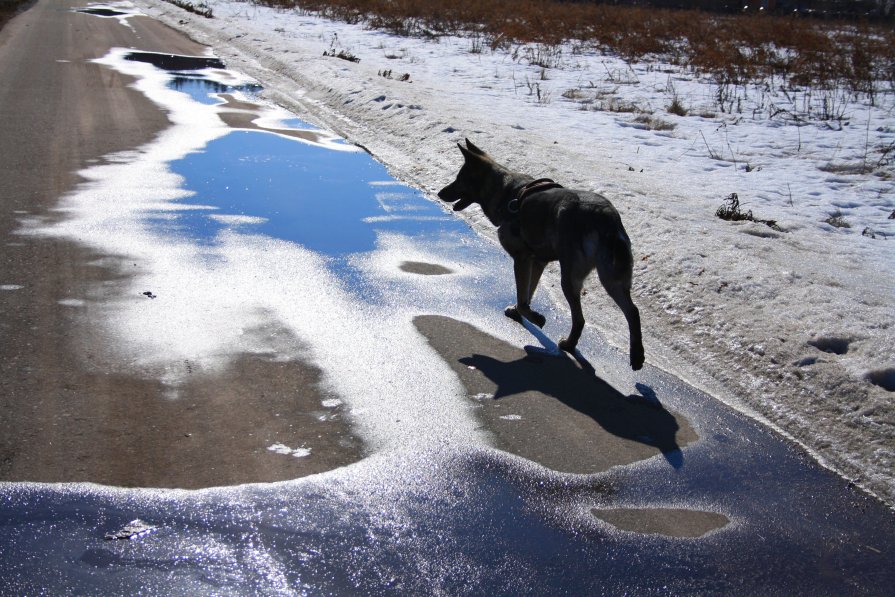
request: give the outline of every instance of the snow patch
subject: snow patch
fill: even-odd
[[[266,450],[279,454],[292,456],[298,458],[308,457],[311,453],[311,449],[306,447],[292,448],[280,443],[276,443],[268,447]]]

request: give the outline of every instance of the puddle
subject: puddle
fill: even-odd
[[[592,512],[595,517],[608,523],[619,530],[642,534],[651,534],[682,538],[695,538],[702,537],[713,531],[724,528],[730,521],[726,516],[713,512],[682,509],[668,509],[664,508],[646,509],[633,508],[629,509],[593,509]]]
[[[175,72],[184,71],[197,71],[205,69],[226,69],[224,63],[219,59],[215,57],[190,56],[184,55],[161,53],[132,51],[125,54],[125,59],[131,61],[142,62],[150,64],[162,70]]]
[[[171,170],[185,179],[184,189],[191,195],[173,210],[167,207],[149,218],[155,232],[206,245],[213,244],[222,232],[233,230],[289,241],[326,256],[338,258],[374,250],[378,234],[387,233],[422,236],[465,232],[467,228],[417,191],[393,181],[385,168],[366,154],[282,110],[266,105],[258,97],[261,85],[234,76],[218,58],[129,51],[124,59],[146,63],[171,73],[168,88],[185,93],[193,100],[211,108],[232,131],[208,143],[203,149],[171,163]],[[451,271],[435,264],[425,266],[409,265],[416,273],[441,274]]]
[[[75,10],[78,12],[95,16],[104,17],[115,17],[124,16],[129,13],[117,11],[113,9],[107,8],[86,8]]]
[[[92,303],[89,315],[106,331],[92,361],[106,368],[125,368],[138,376],[162,380],[168,398],[178,406],[199,390],[190,382],[200,370],[210,378],[226,376],[243,355],[262,355],[276,362],[303,362],[322,370],[320,385],[327,397],[314,397],[313,420],[326,423],[337,413],[320,414],[320,401],[331,396],[345,400],[343,421],[367,452],[429,443],[443,437],[460,444],[478,433],[469,414],[459,406],[460,391],[449,369],[436,363],[411,324],[411,312],[482,308],[482,288],[492,276],[472,280],[468,272],[435,282],[401,274],[396,261],[446,263],[440,252],[448,247],[459,272],[484,245],[465,224],[446,213],[440,205],[390,177],[386,169],[362,150],[238,90],[220,94],[221,85],[252,84],[244,76],[217,68],[171,72],[157,69],[155,63],[181,68],[209,65],[163,59],[128,60],[129,50],[115,49],[98,62],[138,79],[134,85],[169,114],[172,125],[144,147],[111,156],[84,173],[87,183],[62,201],[73,217],[34,234],[71,235],[109,255],[125,255],[130,285],[118,300]],[[245,464],[263,456],[272,476],[318,463],[323,470],[334,461],[314,426],[306,426],[310,439],[297,432],[264,443],[310,452],[302,458],[283,458],[246,440],[238,446],[230,442],[220,456],[229,459],[233,449],[246,447]],[[206,410],[224,422],[219,429],[261,425],[227,407],[222,402],[206,401]],[[208,79],[207,95],[222,101],[202,103],[172,88],[173,77],[196,79],[196,89]],[[186,430],[177,437],[183,448],[169,455],[193,461],[188,451],[199,439]],[[218,466],[214,482],[233,483],[257,480],[237,478],[246,472]],[[167,487],[170,469],[135,482]],[[334,432],[325,433],[351,457],[355,445]],[[279,342],[271,335],[251,333],[261,328],[284,332],[296,342]],[[243,119],[237,129],[221,117],[233,113]],[[476,282],[476,293],[467,288],[455,299],[453,289]],[[173,481],[188,488],[203,481],[197,479]],[[206,450],[217,437],[210,433],[202,445]],[[313,395],[307,387],[296,385],[296,393]]]
[[[194,100],[204,104],[213,105],[224,103],[226,100],[215,96],[221,94],[239,92],[254,96],[261,91],[262,87],[254,83],[238,84],[226,84],[205,78],[201,75],[192,76],[180,75],[172,78],[169,87],[175,90],[188,94]]]
[[[402,271],[415,274],[429,276],[447,275],[453,273],[453,270],[437,264],[412,261],[404,261],[398,266]]]
[[[296,243],[312,251],[332,257],[344,257],[350,254],[371,251],[376,247],[377,233],[384,232],[419,235],[438,234],[462,230],[462,225],[446,216],[434,205],[407,187],[392,188],[385,198],[374,182],[389,178],[386,169],[364,153],[336,151],[276,135],[249,131],[234,131],[208,144],[202,152],[192,154],[171,164],[172,170],[186,179],[185,188],[193,194],[173,216],[168,210],[154,218],[154,226],[160,232],[190,239],[200,243],[214,243],[221,232],[238,227],[242,232],[259,234]],[[414,217],[388,217],[406,210],[412,212]]]
[[[140,16],[142,13],[135,8],[130,2],[121,2],[113,4],[95,4],[80,8],[72,8],[72,12],[89,15],[103,19],[116,19],[120,24],[133,30],[133,26],[128,22],[131,17]]]

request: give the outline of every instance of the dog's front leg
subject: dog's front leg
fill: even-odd
[[[583,330],[585,322],[580,297],[583,286],[585,275],[576,275],[571,271],[573,268],[561,262],[561,286],[570,308],[572,321],[572,328],[567,337],[560,340],[558,346],[562,350],[570,353],[574,352]]]
[[[514,273],[516,285],[517,299],[516,305],[507,307],[505,311],[506,316],[520,323],[523,316],[537,326],[542,328],[546,322],[546,317],[530,308],[531,297],[536,287],[545,266],[542,262],[536,261],[528,256],[514,256]]]
[[[535,259],[531,259],[528,298],[529,305],[531,303],[536,289],[538,285],[544,270],[547,266],[547,262],[542,261]]]

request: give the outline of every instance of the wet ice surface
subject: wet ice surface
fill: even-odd
[[[171,111],[174,126],[155,143],[84,172],[89,182],[62,205],[69,218],[56,226],[33,221],[34,234],[74,236],[111,254],[129,255],[141,264],[133,295],[102,307],[109,338],[118,338],[106,358],[110,367],[127,367],[167,380],[175,400],[182,358],[211,371],[231,356],[249,351],[312,359],[344,405],[371,455],[355,465],[297,481],[194,491],[128,490],[88,485],[3,484],[0,505],[0,594],[54,592],[130,594],[137,588],[150,593],[364,593],[531,594],[643,592],[883,592],[891,585],[895,534],[892,514],[758,425],[651,367],[633,379],[626,369],[626,355],[606,346],[589,330],[580,346],[604,378],[627,395],[639,395],[685,415],[701,439],[681,451],[594,475],[557,474],[523,459],[492,450],[474,415],[474,404],[494,396],[469,396],[411,325],[416,314],[435,313],[462,319],[512,343],[556,346],[503,318],[500,307],[513,296],[509,260],[417,192],[398,183],[366,155],[320,132],[320,142],[266,132],[229,129],[216,117],[220,97],[195,98],[203,78],[215,77],[209,93],[240,93],[237,73],[192,73],[188,86],[150,65],[125,60],[126,51],[116,51],[103,63],[141,77],[138,88]],[[625,532],[595,517],[592,510],[661,509],[719,513],[730,523],[697,539]],[[272,346],[244,332],[261,321],[288,327],[303,346]],[[154,531],[127,541],[105,541],[137,518]],[[543,303],[539,308],[554,315],[545,332],[555,339],[569,326],[563,311]],[[268,446],[271,458],[304,457],[315,446]],[[307,127],[292,115],[268,115],[279,127]],[[406,264],[429,264],[445,275],[421,276]],[[139,295],[152,287],[155,301]]]
[[[677,472],[658,459],[591,477],[560,476],[504,455],[477,448],[386,454],[329,474],[286,483],[191,492],[128,491],[92,486],[7,486],[0,512],[3,518],[2,581],[5,592],[34,593],[38,590],[124,594],[138,587],[149,593],[282,594],[293,593],[378,594],[396,590],[408,594],[575,594],[731,592],[741,594],[796,593],[802,594],[885,593],[891,576],[893,538],[890,514],[820,472],[757,427],[724,417],[710,420],[725,432],[687,452],[687,465]],[[734,521],[728,527],[700,538],[679,539],[619,531],[591,516],[592,508],[654,507],[719,510]],[[103,533],[118,529],[137,516],[157,529],[151,535],[126,542],[105,542]],[[722,428],[732,422],[737,431]]]

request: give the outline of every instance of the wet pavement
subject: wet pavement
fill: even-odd
[[[259,88],[210,58],[141,54],[138,61],[161,68],[165,87],[184,94],[170,105],[174,122],[199,121],[213,110],[212,133],[172,135],[165,171],[150,168],[159,184],[147,201],[136,191],[117,212],[103,186],[140,175],[132,165],[149,160],[158,145],[109,159],[63,204],[63,222],[31,222],[36,237],[71,236],[113,254],[115,235],[127,236],[137,270],[113,300],[85,301],[111,348],[98,362],[138,370],[167,387],[167,405],[194,406],[192,418],[172,410],[185,424],[179,442],[187,442],[230,375],[281,381],[275,402],[263,394],[238,396],[244,426],[231,431],[244,438],[262,418],[284,423],[254,443],[259,461],[317,462],[322,455],[340,455],[278,482],[215,487],[196,491],[116,488],[109,485],[5,483],[0,486],[0,594],[61,593],[365,594],[398,593],[493,594],[682,593],[886,594],[895,578],[895,514],[815,462],[777,434],[680,381],[649,366],[634,378],[627,370],[627,358],[587,329],[577,360],[560,353],[552,340],[568,327],[567,314],[541,297],[540,310],[554,314],[544,332],[505,320],[501,309],[513,294],[509,259],[434,202],[394,180],[368,154],[258,99]],[[281,369],[298,366],[304,371],[291,390]],[[224,340],[198,342],[212,330]],[[214,423],[232,427],[233,416]],[[179,192],[166,188],[169,174]]]

